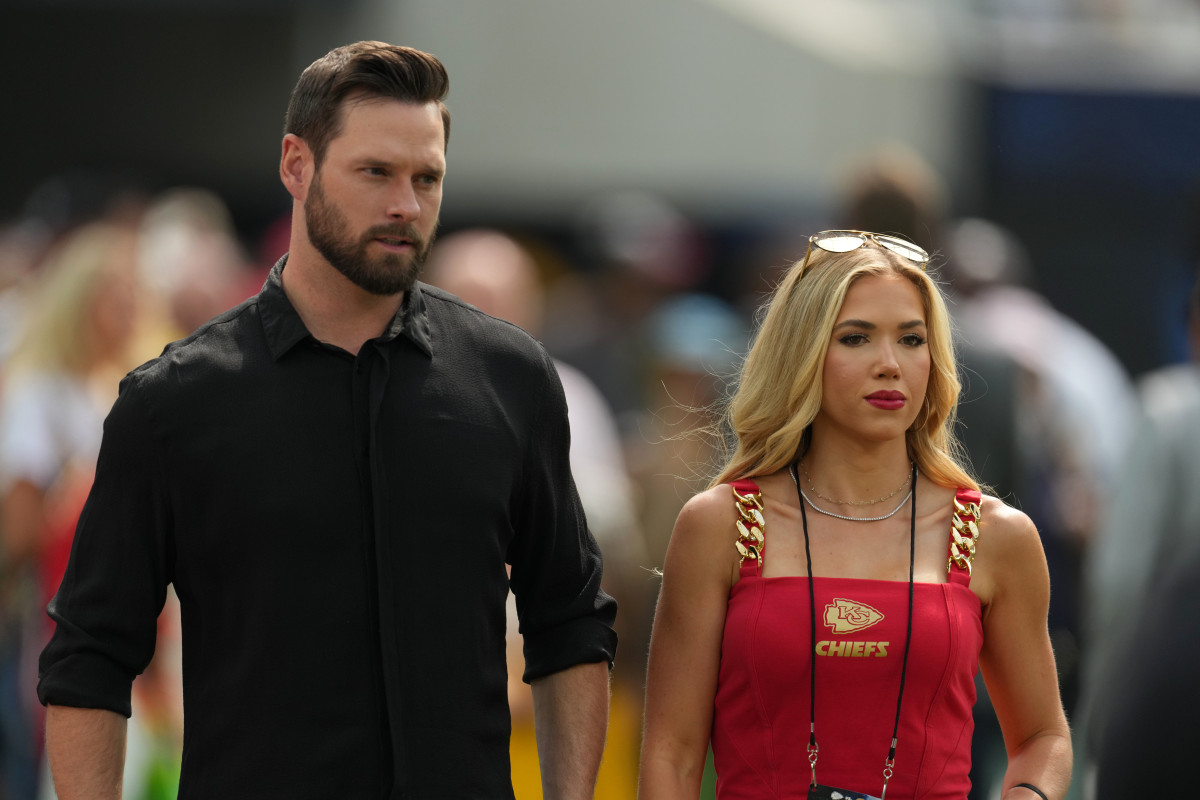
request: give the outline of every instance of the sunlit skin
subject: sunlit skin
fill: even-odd
[[[872,501],[898,488],[911,468],[906,433],[919,415],[932,369],[926,317],[919,289],[908,279],[892,273],[858,279],[848,291],[834,324],[822,373],[822,399],[803,461],[820,490],[845,504],[821,503],[835,512],[858,517],[883,514],[896,508],[900,497],[866,507],[850,503]],[[738,516],[727,485],[719,485],[693,496],[681,510],[668,548],[649,655],[639,799],[698,798],[711,738],[730,591],[740,581],[740,560],[731,543]],[[1017,783],[1037,784],[1053,800],[1065,797],[1071,774],[1070,733],[1062,707],[1046,623],[1050,580],[1038,533],[1026,515],[985,494],[982,511],[985,547],[975,562],[969,589],[980,599],[984,643],[978,661],[1004,735],[1008,759],[1002,796],[1007,800],[1035,800],[1037,795]],[[918,474],[910,511],[875,522],[847,521],[809,511],[803,518],[796,486],[787,467],[768,474],[750,475],[762,491],[768,530],[763,577],[817,576],[901,582],[911,577],[915,583],[939,584],[948,581],[946,548],[953,489]]]
[[[375,99],[349,101],[344,109],[344,131],[327,145],[324,161],[314,175],[304,206],[309,241],[327,261],[362,289],[380,295],[394,294],[410,288],[431,244],[438,223],[445,161],[441,115],[435,104],[415,105]]]
[[[291,133],[284,137],[280,171],[283,182],[295,200],[288,262],[283,272],[283,288],[316,338],[355,353],[365,341],[381,334],[399,307],[405,291],[413,281],[437,228],[446,164],[442,118],[437,103],[414,104],[388,99],[351,98],[345,102],[341,132],[329,142],[319,169],[308,143]]]
[[[823,448],[839,443],[859,449],[892,441],[903,450],[903,435],[917,417],[925,397],[931,365],[923,303],[919,290],[912,282],[896,274],[862,277],[850,287],[833,329],[824,366],[822,405],[813,424],[813,441]]]

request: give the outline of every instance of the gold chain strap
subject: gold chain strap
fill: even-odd
[[[735,487],[733,491],[740,517],[736,523],[739,538],[734,542],[741,557],[740,564],[749,559],[761,563],[762,548],[764,544],[765,520],[762,512],[763,506],[760,492],[748,492],[742,495]]]
[[[960,569],[965,569],[970,577],[980,532],[978,525],[981,516],[979,503],[972,502],[962,503],[956,496],[954,500],[955,512],[953,519],[952,539],[947,569],[948,573],[956,563]]]

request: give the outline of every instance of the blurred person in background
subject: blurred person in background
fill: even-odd
[[[651,566],[662,565],[673,524],[686,500],[700,490],[717,467],[725,444],[707,433],[713,429],[748,342],[749,326],[724,299],[691,291],[668,298],[648,317],[648,369],[645,378],[646,407],[637,421],[637,437],[630,443],[631,471],[639,488],[639,517],[646,533]]]
[[[974,678],[982,667],[1009,746],[1003,800],[1063,799],[1069,784],[1072,752],[1046,624],[1050,582],[1037,531],[1026,515],[981,492],[958,455],[953,424],[959,389],[950,322],[939,287],[925,271],[930,255],[904,239],[854,231],[827,231],[813,235],[805,259],[796,262],[776,291],[747,357],[725,417],[737,445],[707,490],[690,499],[680,514],[667,553],[651,648],[640,797],[696,798],[709,741],[717,764],[717,798],[810,797],[966,798],[969,784]]]
[[[101,223],[122,227],[136,226],[144,209],[145,195],[137,179],[119,170],[75,169],[52,175],[39,182],[25,200],[20,215],[0,226],[0,367],[11,352],[24,326],[24,315],[29,302],[28,294],[33,287],[35,274],[46,261],[50,253],[71,233],[88,224]]]
[[[652,369],[649,318],[668,297],[693,290],[704,279],[710,266],[707,245],[702,230],[667,200],[646,191],[626,190],[606,193],[593,199],[580,214],[577,227],[581,269],[579,279],[557,282],[551,289],[544,326],[547,344],[551,351],[589,376],[605,396],[616,417],[622,438],[636,446],[637,424],[647,405],[647,376]]]
[[[1195,620],[1200,617],[1200,549],[1184,547],[1163,564],[1137,604],[1142,613],[1136,614],[1127,638],[1114,647],[1106,664],[1109,679],[1102,684],[1104,715],[1089,730],[1093,740],[1089,744],[1096,773],[1086,797],[1090,800],[1125,800],[1143,797],[1195,797],[1195,755],[1200,745],[1200,685],[1195,678],[1200,668],[1200,638],[1194,634]],[[1194,539],[1200,535],[1194,522],[1185,533]]]
[[[60,582],[71,547],[75,524],[94,473],[104,415],[115,396],[120,376],[135,363],[131,347],[138,329],[140,310],[135,258],[136,234],[128,227],[96,222],[70,233],[54,247],[29,286],[14,349],[5,365],[0,400],[0,553],[6,614],[17,623],[5,646],[6,693],[4,717],[5,754],[26,760],[21,767],[8,760],[5,766],[11,797],[34,797],[30,768],[40,752],[41,712],[32,702],[35,658],[50,632],[42,611]]]
[[[27,291],[32,275],[39,264],[42,248],[39,236],[25,224],[16,221],[0,224],[0,389],[3,382],[3,365],[12,351],[21,332],[27,303]]]
[[[726,444],[717,431],[721,408],[744,355],[750,326],[726,301],[707,293],[685,292],[666,299],[647,319],[647,367],[643,377],[646,408],[633,419],[635,426],[626,446],[637,493],[638,518],[645,533],[650,567],[661,570],[674,523],[687,500],[701,489],[718,466]],[[644,640],[647,645],[653,621],[653,596],[644,608]],[[711,761],[706,766],[704,788],[710,788],[714,778]],[[646,656],[639,659],[644,683]]]
[[[3,550],[8,566],[35,563],[42,569],[42,595],[46,601],[57,587],[70,547],[71,525],[61,525],[65,540],[47,540],[47,523],[68,508],[67,518],[76,516],[94,472],[104,415],[114,398],[120,377],[133,365],[130,348],[137,330],[139,293],[135,263],[136,234],[130,229],[98,224],[69,235],[40,270],[21,336],[6,366],[0,426],[0,486],[3,490]]]
[[[1054,453],[1048,456],[1056,462],[1053,508],[1046,513],[1059,518],[1056,527],[1085,546],[1103,512],[1103,500],[1116,484],[1137,415],[1136,398],[1128,372],[1108,348],[1096,336],[1056,309],[1031,287],[1036,272],[1029,255],[1017,235],[992,221],[974,217],[956,221],[947,238],[950,276],[960,301],[959,318],[965,335],[1011,354],[1038,382],[1041,396],[1029,402],[1042,404],[1051,420],[1043,433],[1052,433]]]
[[[570,462],[588,523],[605,556],[604,589],[621,603],[622,615],[615,625],[624,653],[644,653],[646,631],[631,628],[651,601],[645,572],[646,550],[635,515],[634,499],[615,421],[602,394],[582,372],[556,358],[555,367],[563,384],[571,433]],[[516,325],[539,338],[545,313],[545,292],[539,266],[532,252],[514,238],[497,230],[467,229],[440,238],[432,250],[422,280],[455,295],[488,314]],[[642,659],[628,656],[615,666],[609,734],[595,792],[597,800],[625,800],[636,791],[637,754],[640,738]],[[520,678],[524,668],[514,597],[510,592],[508,611],[509,706],[513,721],[511,751],[514,791],[518,798],[543,797],[537,757],[532,696],[529,688]]]
[[[1021,367],[1017,436],[1023,473],[1017,492],[1020,502],[1041,529],[1056,590],[1051,606],[1051,624],[1068,713],[1074,713],[1080,692],[1080,681],[1086,669],[1081,649],[1086,619],[1084,565],[1101,524],[1108,518],[1137,419],[1137,403],[1132,381],[1119,361],[1100,340],[1029,287],[1035,270],[1022,244],[1012,232],[989,220],[970,218],[957,221],[947,236],[948,273],[958,296],[956,318],[965,337],[1008,353]]]
[[[1141,420],[1086,564],[1087,612],[1085,715],[1088,757],[1097,770],[1095,788],[1097,798],[1131,797],[1142,791],[1182,796],[1194,791],[1190,756],[1200,744],[1200,697],[1196,694],[1194,677],[1200,665],[1200,651],[1190,621],[1200,589],[1200,411],[1200,273],[1188,298],[1188,329],[1192,361],[1155,369],[1139,379]]]
[[[107,420],[95,478],[65,577],[48,610],[58,625],[40,660],[39,698],[47,707],[47,750],[61,800],[119,797],[131,682],[155,649],[156,620],[170,584],[181,598],[186,733],[179,798],[285,795],[290,798],[511,797],[505,669],[505,601],[510,585],[517,598],[544,785],[550,797],[581,798],[591,795],[605,737],[615,604],[601,589],[601,556],[587,526],[570,471],[567,410],[550,356],[527,334],[416,280],[439,223],[449,124],[445,67],[432,55],[379,42],[360,42],[331,51],[304,70],[289,100],[279,170],[293,203],[289,248],[257,296],[224,313],[127,376]]]
[[[177,187],[155,197],[146,210],[139,227],[139,262],[143,283],[162,300],[164,343],[189,334],[222,311],[243,299],[249,264],[236,235],[228,208],[220,197],[211,191],[190,187]]]

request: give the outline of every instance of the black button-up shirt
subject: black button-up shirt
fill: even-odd
[[[284,257],[258,296],[223,314],[126,377],[106,424],[95,482],[79,524],[69,568],[49,611],[58,629],[42,656],[39,696],[43,703],[110,709],[129,716],[131,683],[153,654],[156,619],[172,582],[182,605],[185,727],[180,798],[510,798],[505,648],[506,561],[524,633],[527,681],[581,663],[613,660],[615,603],[600,590],[601,556],[586,526],[569,468],[565,400],[551,360],[530,336],[432,287],[417,284],[386,332],[353,355],[311,337],[281,287]]]

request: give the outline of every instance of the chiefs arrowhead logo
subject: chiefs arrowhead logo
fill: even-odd
[[[856,632],[871,627],[884,619],[884,615],[876,609],[868,605],[847,599],[835,598],[833,602],[825,607],[824,622],[835,634],[842,634]]]

